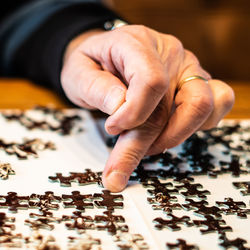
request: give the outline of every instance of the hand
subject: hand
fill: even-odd
[[[114,192],[121,191],[126,185],[130,175],[146,153],[150,155],[160,153],[181,143],[197,130],[209,129],[215,126],[232,107],[234,100],[234,94],[231,88],[222,81],[212,79],[206,71],[202,69],[196,57],[189,51],[184,49],[180,41],[173,36],[160,33],[143,26],[129,25],[107,32],[96,30],[81,35],[72,41],[67,48],[61,77],[61,82],[66,94],[71,101],[79,106],[92,109],[96,108],[110,115],[106,121],[105,128],[109,134],[121,134],[106,164],[103,174],[103,180],[104,186]],[[193,75],[199,75],[209,80],[207,85],[203,80],[198,79],[187,82],[181,87],[175,95],[176,90],[182,80]]]

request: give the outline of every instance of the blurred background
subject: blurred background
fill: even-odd
[[[179,38],[187,49],[191,50],[196,54],[204,68],[211,73],[213,77],[228,80],[250,81],[250,0],[124,0],[110,0],[112,7],[124,18],[131,23],[142,24],[162,32],[172,34]]]

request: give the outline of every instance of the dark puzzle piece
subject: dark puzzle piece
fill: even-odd
[[[199,216],[203,216],[208,215],[206,214],[212,215],[219,218],[221,217],[221,211],[218,207],[214,206],[205,206],[208,205],[208,202],[204,200],[196,201],[192,200],[194,199],[189,199],[187,198],[184,200],[188,203],[184,204],[182,204],[182,207],[186,210],[194,210],[194,214],[195,214]]]
[[[187,244],[185,240],[181,239],[177,239],[177,243],[176,244],[170,243],[166,243],[166,247],[169,249],[184,250],[198,250],[199,248],[199,247],[195,245]]]
[[[156,197],[151,197],[147,198],[148,202],[151,204],[153,204],[152,207],[155,210],[161,210],[168,213],[172,212],[173,209],[180,209],[183,207],[178,203],[174,203],[172,199],[177,197],[172,197],[167,195],[161,194],[163,193],[159,193],[154,196]]]
[[[180,192],[182,189],[186,189],[187,190],[183,192],[183,191],[179,193],[186,197],[196,197],[202,199],[206,199],[208,194],[210,194],[211,193],[207,190],[199,190],[203,188],[204,187],[200,184],[194,184],[187,181],[182,181],[182,184],[180,185],[175,185],[175,186]]]
[[[221,233],[227,231],[232,231],[232,228],[229,226],[220,226],[226,224],[224,220],[220,219],[216,219],[212,216],[208,215],[205,215],[205,220],[193,220],[193,222],[196,226],[201,227],[199,226],[204,226],[207,228],[205,229],[200,229],[200,231],[202,234],[211,233],[209,232],[214,232]]]
[[[22,243],[21,239],[22,235],[20,234],[14,234],[15,226],[14,221],[15,223],[15,218],[13,217],[7,217],[5,213],[0,213],[0,248],[3,249],[16,248],[20,248],[22,247]]]
[[[5,143],[4,141],[0,139],[0,149],[3,149],[6,153],[10,155],[14,155],[14,154],[20,159],[28,159],[28,156],[31,155],[35,157],[38,157],[38,151],[42,151],[47,149],[54,150],[55,150],[55,145],[51,142],[44,142],[40,139],[24,139],[24,142],[22,143],[18,143],[14,142],[10,143]]]
[[[123,196],[121,195],[113,194],[108,190],[102,190],[102,193],[100,194],[96,193],[93,195],[94,201],[95,199],[94,204],[99,208],[105,208],[109,210],[110,209],[119,208],[123,208],[123,202],[120,202],[123,200]]]
[[[74,211],[72,216],[64,215],[62,217],[62,221],[72,221],[69,223],[65,223],[65,226],[70,230],[76,230],[80,233],[84,232],[87,229],[94,229],[95,227],[94,221],[91,216],[82,215],[84,214],[80,211]]]
[[[30,236],[25,237],[23,240],[24,240],[25,248],[26,249],[47,250],[60,250],[59,245],[58,247],[55,243],[55,238],[51,235],[43,235],[38,231],[33,231]]]
[[[73,237],[72,236],[68,237],[69,241],[67,249],[72,250],[90,250],[94,249],[98,250],[101,249],[97,246],[101,245],[101,240],[99,239],[94,238],[88,234],[84,233],[79,238]]]
[[[241,163],[240,162],[240,157],[236,155],[232,155],[231,162],[229,164],[225,165],[222,164],[221,169],[221,170],[223,173],[227,173],[228,172],[232,174],[232,176],[237,177],[238,177],[242,174],[246,174],[249,172],[241,168],[243,167]]]
[[[41,229],[52,230],[54,229],[54,225],[51,223],[59,223],[61,222],[61,218],[54,217],[52,213],[44,211],[42,214],[40,214],[30,213],[30,219],[26,219],[25,221],[25,225],[29,226],[32,230],[37,230]]]
[[[213,206],[209,206],[201,205],[199,208],[195,209],[194,214],[198,215],[199,216],[203,216],[203,217],[209,214],[210,215],[215,216],[213,217],[221,218],[221,213],[222,213],[221,209],[217,208],[219,207]]]
[[[137,167],[133,173],[132,172],[131,180],[136,180],[144,184],[146,184],[154,179],[161,179],[165,180],[168,178],[172,178],[176,181],[187,180],[191,181],[195,180],[191,177],[190,178],[191,172],[189,171],[184,171],[186,172],[181,171],[181,168],[179,168],[179,164],[181,164],[185,162],[183,159],[169,152],[165,152],[167,153],[162,153],[157,155],[145,157],[141,162],[141,163],[145,164],[149,163],[153,163],[157,162],[161,167],[156,169],[147,169],[141,164]]]
[[[36,208],[42,211],[43,210],[55,210],[59,209],[59,204],[57,203],[61,202],[61,197],[59,196],[55,196],[53,192],[49,191],[46,191],[44,195],[32,194],[31,193],[29,204],[30,208]]]
[[[191,176],[191,172],[189,171],[181,172],[177,172],[177,171],[175,172],[173,177],[174,181],[179,182],[184,181],[188,181],[193,182],[194,180],[193,176],[192,178]]]
[[[187,180],[193,181],[193,178],[189,176],[192,173],[188,171],[184,172],[180,172],[180,169],[171,163],[171,167],[165,166],[160,167],[162,168],[154,169],[147,169],[141,164],[137,167],[131,175],[130,177],[130,181],[137,181],[141,183],[147,183],[147,181],[155,178],[156,177],[161,179],[174,178],[174,180],[179,181],[185,179],[189,179]],[[147,160],[150,161],[151,157],[148,157]]]
[[[158,157],[158,162],[159,162],[161,166],[166,167],[175,167],[175,168],[179,165],[177,164],[183,163],[183,162],[182,158],[180,158],[176,156],[175,157],[172,153],[168,152],[164,152],[166,153],[162,153],[157,156]],[[156,156],[152,156],[155,157],[156,157]]]
[[[54,131],[58,132],[63,135],[67,135],[71,133],[71,132],[74,127],[77,120],[82,120],[81,116],[75,115],[70,115],[66,113],[62,110],[53,108],[51,107],[46,107],[38,106],[33,109],[35,111],[40,111],[45,115],[52,115],[52,116],[55,120],[57,124],[57,125],[54,124],[50,122],[46,118],[46,117],[41,121],[37,121],[26,115],[25,112],[20,110],[16,111],[12,111],[11,113],[7,112],[3,112],[2,115],[9,121],[16,121],[20,123],[20,124],[30,130],[37,129]]]
[[[183,206],[182,207],[186,210],[194,210],[200,208],[202,206],[208,205],[208,202],[205,200],[194,201],[193,199],[187,198],[185,200],[186,203],[181,205]]]
[[[210,154],[208,152],[208,147],[209,145],[206,139],[207,138],[202,138],[196,134],[193,134],[192,136],[185,141],[182,145],[182,150],[183,150],[180,154],[181,156],[186,158],[186,162],[187,161],[189,166],[188,170],[194,175],[197,175],[208,174],[209,177],[213,177],[213,178],[217,177],[217,173],[214,169],[214,165],[210,162],[214,157]]]
[[[24,152],[28,155],[33,155],[34,157],[38,157],[38,151],[42,151],[48,149],[53,150],[57,149],[56,148],[54,144],[55,143],[49,142],[45,142],[40,139],[36,138],[37,139],[24,139],[24,142],[21,144],[17,145],[18,149]],[[17,152],[18,151],[14,152],[17,153]]]
[[[250,195],[250,181],[248,182],[233,182],[233,186],[237,188],[238,189],[240,189],[241,194],[245,196],[248,195]]]
[[[148,188],[148,193],[152,195],[155,195],[160,193],[166,195],[170,195],[170,193],[178,193],[178,190],[174,188],[173,189],[173,184],[169,182],[165,183],[161,183],[158,178],[154,177],[143,183],[144,188],[145,187]]]
[[[125,223],[125,220],[123,216],[119,215],[113,215],[113,211],[112,210],[108,210],[103,212],[103,215],[96,215],[94,219],[95,222],[100,223],[104,223],[104,225],[98,225],[95,227],[99,230],[107,230],[110,234],[114,235],[115,234],[119,231],[124,232],[128,232],[128,226],[124,224],[119,224],[121,223]]]
[[[117,141],[119,136],[111,136],[107,138],[105,142],[107,147],[112,148],[114,147]]]
[[[76,208],[76,209],[81,211],[85,211],[86,208],[93,208],[93,205],[92,200],[93,196],[90,194],[81,195],[79,191],[73,191],[71,195],[62,194],[62,199],[66,201],[63,202],[64,207],[67,208]],[[67,201],[68,200],[70,201]]]
[[[15,218],[13,217],[7,217],[5,213],[0,213],[0,236],[5,235],[10,235],[10,232],[13,230],[15,230],[15,225],[13,223],[15,222]]]
[[[242,209],[247,206],[246,205],[244,202],[240,201],[235,201],[231,198],[225,198],[225,201],[223,202],[216,201],[216,203],[218,206],[222,206],[227,208],[222,208],[221,210],[224,214],[228,215],[229,214],[237,214],[238,217],[243,218],[247,218],[247,214],[250,214],[250,209]]]
[[[97,182],[100,186],[101,184],[101,172],[94,172],[89,169],[86,169],[85,172],[81,173],[82,172],[70,172],[70,175],[68,176],[63,176],[62,173],[56,173],[56,176],[49,176],[49,180],[52,182],[59,182],[61,186],[63,186],[70,187],[72,182],[76,182],[80,185],[96,184]]]
[[[140,163],[131,175],[129,180],[132,181],[136,181],[141,182],[139,183],[145,182],[149,179],[152,178],[152,171],[150,171],[146,170],[144,166],[141,164]]]
[[[70,187],[71,186],[71,182],[75,181],[74,180],[74,177],[70,175],[68,176],[63,176],[62,173],[56,173],[56,176],[51,176],[47,177],[49,178],[49,181],[54,182],[59,182],[60,184],[60,186]]]
[[[153,222],[156,223],[155,228],[159,230],[163,230],[161,229],[166,228],[173,230],[174,231],[180,230],[182,228],[178,225],[181,224],[186,224],[184,225],[189,226],[193,225],[190,221],[190,217],[186,216],[179,217],[175,216],[172,214],[167,214],[167,217],[170,217],[170,219],[166,220],[162,218],[158,218],[160,217],[154,219]]]
[[[139,234],[133,234],[121,232],[114,236],[114,242],[117,242],[117,247],[121,250],[135,249],[138,250],[149,249],[149,247],[147,243],[144,240],[143,236]]]
[[[15,171],[14,171],[9,163],[0,163],[0,179],[4,180],[8,179],[9,174],[10,175],[14,175],[15,173]]]
[[[0,235],[0,248],[3,249],[21,248],[22,248],[22,235],[20,234],[3,234],[5,235]]]
[[[6,196],[2,195],[0,195],[0,208],[8,208],[9,211],[13,213],[16,213],[18,209],[28,209],[29,205],[28,207],[29,196],[18,196],[17,193],[13,192],[8,192]],[[27,204],[22,204],[25,203]],[[1,201],[2,200],[4,201]]]
[[[225,233],[223,233],[219,235],[219,243],[220,241],[219,245],[225,249],[231,248],[230,249],[234,248],[240,250],[249,250],[250,248],[245,247],[244,244],[248,243],[247,242],[247,241],[241,238],[237,238],[233,240],[230,240],[227,238]]]
[[[71,175],[74,176],[74,179],[80,186],[92,184],[96,184],[102,185],[101,176],[102,172],[94,172],[89,169],[85,169],[85,171],[84,173],[70,172]]]

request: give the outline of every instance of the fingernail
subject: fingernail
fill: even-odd
[[[114,192],[118,192],[124,189],[127,183],[127,175],[124,174],[124,173],[116,171],[112,171],[107,177],[105,182],[106,182],[108,189],[109,189]]]
[[[108,113],[110,115],[114,113],[117,110],[124,100],[125,96],[125,92],[124,89],[116,86],[111,88],[104,100],[104,112]]]

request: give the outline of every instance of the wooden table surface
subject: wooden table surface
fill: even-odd
[[[36,105],[45,105],[52,104],[56,107],[60,108],[64,108],[71,107],[54,92],[50,90],[25,80],[15,79],[0,79],[0,109],[14,108],[18,108],[23,109],[31,108]],[[225,118],[239,119],[243,119],[250,118],[250,82],[228,82],[230,86],[234,89],[236,98],[235,104],[232,110]]]

